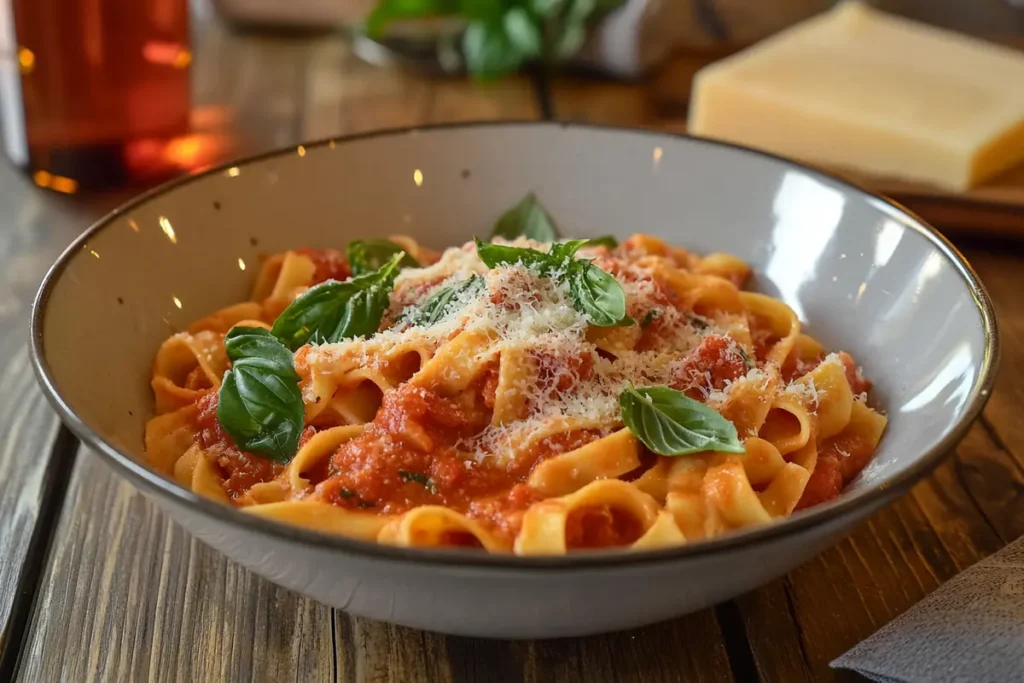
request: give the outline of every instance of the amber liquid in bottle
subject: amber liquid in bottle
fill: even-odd
[[[173,140],[188,133],[190,104],[188,0],[0,0],[0,137],[9,159],[29,172],[38,185],[63,192],[152,184],[182,169],[166,154]]]

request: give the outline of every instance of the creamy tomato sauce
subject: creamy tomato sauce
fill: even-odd
[[[341,281],[346,279],[352,274],[345,256],[341,251],[333,249],[326,249],[316,250],[308,248],[301,248],[294,251],[312,260],[315,267],[312,285],[318,284],[331,279]]]
[[[707,335],[687,358],[683,365],[678,378],[671,387],[685,392],[689,397],[698,400],[706,399],[711,390],[722,390],[730,382],[746,375],[748,370],[747,363],[733,341],[718,335]]]
[[[255,484],[272,480],[283,471],[283,466],[273,461],[255,454],[241,451],[226,432],[222,428],[217,418],[217,394],[212,392],[200,398],[197,403],[199,409],[195,418],[196,440],[203,449],[215,458],[215,463],[225,476],[224,488],[229,497],[234,500],[242,496]]]
[[[450,398],[428,388],[404,385],[386,395],[376,417],[359,436],[342,445],[331,459],[327,478],[317,485],[316,495],[327,502],[350,509],[370,509],[383,514],[397,514],[424,504],[442,505],[469,515],[510,540],[519,529],[522,511],[541,498],[524,483],[533,467],[548,456],[575,449],[599,437],[601,432],[582,430],[561,433],[539,442],[502,466],[491,458],[479,463],[457,449],[458,442],[481,432],[490,422],[496,384],[496,367],[487,371],[477,381],[476,389]]]

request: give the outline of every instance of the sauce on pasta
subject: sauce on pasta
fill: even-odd
[[[328,342],[315,338],[296,349],[292,362],[301,394],[303,422],[294,452],[257,452],[240,448],[221,419],[219,394],[231,369],[224,334],[236,328],[269,328],[314,285],[350,279],[354,269],[342,251],[298,249],[266,259],[251,300],[208,316],[168,340],[158,352],[152,376],[158,414],[147,424],[147,451],[153,463],[199,493],[266,517],[395,545],[467,547],[524,554],[564,553],[579,549],[650,548],[691,542],[777,519],[833,498],[869,463],[885,427],[885,417],[868,404],[870,385],[848,352],[831,353],[803,332],[795,314],[780,301],[740,289],[750,273],[745,263],[726,254],[697,255],[640,234],[615,247],[582,245],[574,259],[546,271],[522,260],[488,268],[472,243],[440,253],[427,251],[405,236],[392,241],[416,262],[394,275],[376,333]],[[651,450],[659,434],[642,435],[625,422],[622,393],[633,387],[657,387],[711,409],[728,423],[738,446],[665,454]],[[581,283],[571,268],[587,269],[591,279],[622,293],[625,309],[620,321],[600,325],[580,311]],[[519,238],[508,245],[547,253],[553,246]]]

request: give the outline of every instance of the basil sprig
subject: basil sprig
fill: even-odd
[[[397,255],[402,254],[399,264],[400,269],[410,267],[416,267],[420,265],[413,257],[404,252],[398,244],[386,239],[370,239],[366,240],[356,240],[349,243],[346,250],[347,259],[353,276],[359,276],[379,269],[385,265]]]
[[[304,407],[299,383],[300,379],[294,368],[292,355],[270,331],[256,327],[234,327],[225,336],[226,351],[233,367],[225,374],[218,396],[217,417],[220,424],[242,450],[260,453],[278,462],[286,463],[294,456],[304,424]]]
[[[558,278],[567,282],[575,310],[587,316],[591,324],[602,327],[631,325],[635,322],[627,315],[625,295],[620,284],[610,275],[587,260],[575,258],[575,254],[588,240],[572,240],[553,244],[548,252],[542,252],[535,249],[485,243],[476,238],[478,256],[489,268],[518,264],[537,269],[545,276]]]
[[[422,326],[430,326],[440,321],[446,314],[452,302],[473,295],[484,287],[484,280],[478,275],[474,275],[464,281],[446,286],[436,291],[419,306],[408,308],[405,317],[406,321],[413,325]]]
[[[322,343],[334,343],[344,339],[371,335],[378,331],[381,319],[389,304],[389,295],[405,252],[401,252],[376,271],[357,276],[345,282],[330,280],[312,287],[293,301],[275,320],[272,330],[273,335],[293,351],[305,344],[312,338]]]
[[[533,193],[530,193],[514,207],[502,215],[496,223],[491,237],[501,237],[511,241],[522,236],[538,242],[555,242],[559,237],[558,232],[553,220]]]
[[[625,424],[636,437],[650,450],[661,455],[674,456],[709,451],[732,453],[743,453],[744,449],[734,425],[713,408],[688,397],[682,392],[663,386],[657,386],[637,389],[631,385],[620,394],[619,400],[621,416]]]
[[[370,37],[378,38],[392,21],[445,16],[457,17],[467,22],[462,37],[462,54],[468,71],[479,78],[497,78],[516,71],[527,63],[539,61],[545,63],[559,62],[574,56],[583,45],[588,26],[622,4],[623,0],[380,0],[366,21],[365,30]]]

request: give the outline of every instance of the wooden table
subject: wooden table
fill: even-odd
[[[0,166],[0,477],[0,680],[41,681],[212,681],[216,680],[375,681],[825,681],[857,678],[829,670],[829,661],[910,607],[943,582],[1024,533],[1024,422],[1017,418],[1024,401],[1024,300],[1017,282],[1024,269],[1024,250],[1012,243],[959,242],[995,298],[1005,341],[1002,373],[988,408],[954,455],[907,496],[859,526],[849,538],[779,581],[716,607],[674,621],[624,633],[551,642],[506,642],[447,637],[355,618],[277,587],[233,564],[184,534],[64,430],[38,390],[25,353],[30,301],[46,268],[66,244],[119,198],[83,200],[44,193],[6,165]],[[373,128],[469,119],[561,117],[650,126],[670,126],[679,109],[659,104],[658,85],[623,85],[558,79],[546,84],[523,78],[481,88],[460,80],[429,81],[363,64],[334,36],[311,39],[236,36],[215,25],[203,30],[195,52],[198,109],[228,120],[248,152]]]

